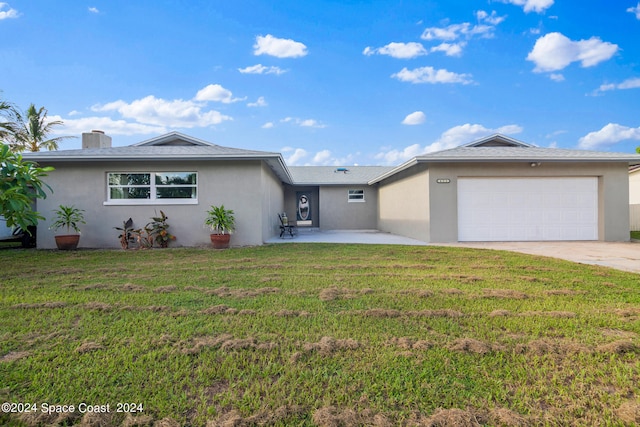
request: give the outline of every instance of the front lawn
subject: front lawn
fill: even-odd
[[[1,425],[150,425],[161,426],[284,425],[323,426],[346,425],[405,426],[424,425],[633,425],[640,422],[640,275],[546,258],[506,252],[457,248],[360,245],[290,244],[225,250],[185,249],[134,251],[54,251],[10,250],[0,251],[0,401],[16,403],[2,408],[23,413],[0,413]]]

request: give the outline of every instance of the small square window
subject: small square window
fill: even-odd
[[[348,190],[348,202],[365,202],[364,195],[364,190],[360,189],[355,189],[353,190]]]

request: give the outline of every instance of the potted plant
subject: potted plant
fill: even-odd
[[[233,210],[225,209],[224,205],[218,206],[211,206],[209,211],[207,211],[207,216],[205,220],[205,225],[211,229],[212,233],[210,236],[213,247],[217,249],[229,248],[230,235],[235,229],[235,219]]]
[[[67,234],[54,236],[58,249],[63,250],[72,250],[77,248],[80,236],[79,224],[85,224],[83,210],[77,208],[73,206],[68,206],[60,205],[58,209],[53,211],[56,215],[55,220],[50,229],[57,230],[61,228],[65,228]],[[71,234],[71,229],[73,229],[77,234]]]

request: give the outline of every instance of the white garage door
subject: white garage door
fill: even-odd
[[[458,241],[513,241],[598,240],[598,181],[596,177],[582,177],[578,178],[458,178]]]

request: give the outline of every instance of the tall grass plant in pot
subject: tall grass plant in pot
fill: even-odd
[[[235,231],[235,219],[233,210],[227,209],[223,205],[217,206],[212,205],[207,212],[207,216],[205,220],[205,226],[208,226],[212,232],[210,236],[212,244],[215,249],[223,249],[229,247],[230,238],[230,234]]]
[[[54,212],[55,216],[55,220],[51,226],[53,230],[65,229],[67,233],[54,236],[58,249],[63,250],[73,250],[77,248],[80,237],[80,231],[79,224],[87,224],[84,220],[84,210],[71,206],[60,205]],[[75,232],[73,234],[71,230]]]

